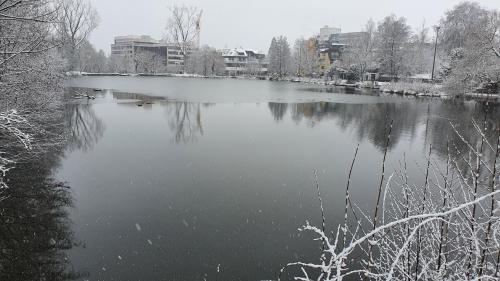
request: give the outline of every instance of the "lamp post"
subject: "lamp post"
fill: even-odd
[[[434,81],[434,74],[436,58],[437,46],[438,38],[440,27],[441,26],[435,26],[436,33],[435,44],[434,53],[433,64],[431,76],[431,80]]]

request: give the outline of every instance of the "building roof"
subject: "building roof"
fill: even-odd
[[[116,36],[114,37],[115,43],[120,42],[125,42],[130,43],[128,42],[143,43],[157,44],[160,42],[159,41],[152,38],[151,36],[147,35],[127,35],[125,36]]]
[[[263,53],[255,51],[251,49],[235,48],[233,49],[224,49],[220,50],[222,56],[231,57],[229,56],[238,57],[246,57],[251,53],[258,55],[259,54],[264,55]]]

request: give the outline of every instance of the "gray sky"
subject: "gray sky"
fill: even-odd
[[[273,36],[284,35],[288,37],[290,44],[298,37],[308,37],[319,32],[319,28],[325,25],[340,27],[343,32],[360,31],[368,19],[372,18],[377,22],[392,13],[406,17],[409,25],[413,28],[420,26],[425,19],[426,26],[431,26],[438,22],[444,13],[462,0],[346,0],[193,0],[141,0],[90,0],[97,10],[101,19],[99,27],[92,34],[90,40],[98,49],[102,49],[109,53],[111,44],[115,35],[144,34],[159,39],[163,37],[168,15],[168,7],[174,4],[194,5],[204,10],[202,21],[201,43],[210,45],[217,48],[230,47],[245,47],[263,51],[267,53],[268,47]],[[485,7],[490,8],[500,9],[500,0],[483,0],[478,2]]]

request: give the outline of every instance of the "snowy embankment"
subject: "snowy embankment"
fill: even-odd
[[[418,96],[443,97],[448,97],[448,95],[444,93],[443,88],[442,90],[442,85],[438,84],[420,83],[414,83],[400,82],[392,83],[386,82],[388,83],[380,83],[380,91],[384,93],[397,94],[403,95]]]
[[[187,74],[165,73],[154,73],[156,74],[145,73],[93,73],[74,71],[64,73],[69,77],[90,76],[115,76],[138,77],[170,77],[193,78],[208,78],[212,79],[229,78],[228,76],[217,76],[215,75],[207,76],[196,74]],[[245,77],[230,77],[233,78],[247,78]]]
[[[284,81],[296,83],[301,83],[328,86],[344,87],[347,88],[372,89],[379,90],[381,93],[420,97],[429,97],[452,98],[453,96],[444,92],[440,84],[397,82],[350,82],[346,80],[333,80],[327,81],[322,78],[287,77],[287,78],[274,79],[270,77],[260,76],[207,76],[196,74],[179,74],[165,73],[149,74],[141,73],[137,74],[125,73],[92,73],[72,71],[66,73],[66,76],[72,77],[85,76],[118,76],[141,77],[174,77],[187,78],[210,79],[225,79],[229,78],[236,79],[264,80],[279,81]],[[500,99],[500,95],[479,93],[466,93],[462,95],[468,98],[483,99]]]
[[[387,94],[395,94],[411,96],[424,97],[433,97],[450,98],[454,96],[445,92],[441,84],[419,83],[395,82],[397,83],[380,83],[380,91]],[[468,98],[483,99],[500,99],[500,95],[496,94],[476,93],[466,93],[462,95]]]

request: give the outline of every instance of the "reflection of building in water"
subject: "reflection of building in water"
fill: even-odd
[[[145,94],[135,93],[125,92],[115,91],[111,94],[113,95],[113,99],[120,100],[133,100],[141,102],[144,104],[148,104],[152,103],[156,101],[163,101],[167,99],[165,97],[153,96]]]

